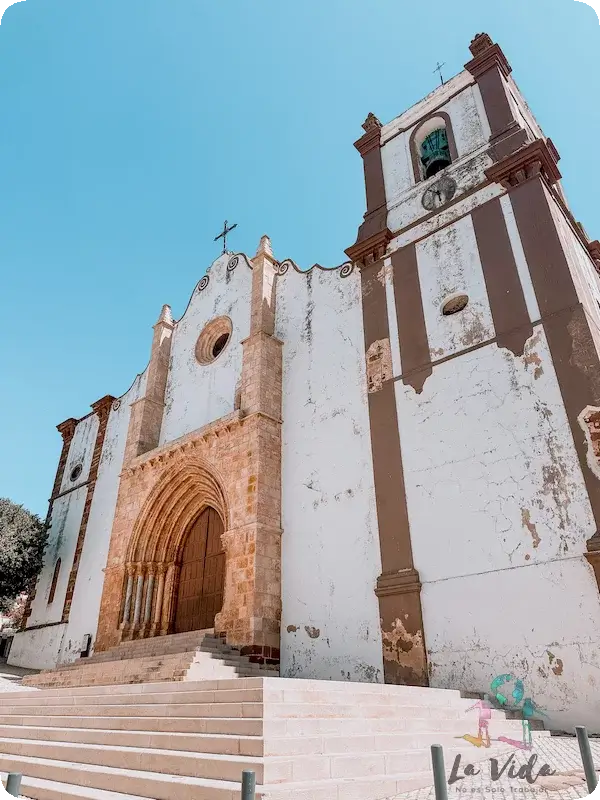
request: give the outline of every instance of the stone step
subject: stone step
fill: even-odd
[[[473,728],[462,720],[440,720],[429,718],[362,719],[356,718],[303,719],[299,720],[271,719],[265,720],[249,717],[209,717],[203,718],[167,716],[92,716],[33,714],[5,715],[3,707],[0,711],[0,725],[47,726],[61,728],[107,729],[125,731],[222,734],[233,735],[263,735],[274,738],[329,735],[334,734],[348,736],[411,732],[415,735],[433,733],[460,736]],[[520,723],[499,721],[493,731],[493,735],[511,735],[519,739],[522,729]]]
[[[296,719],[301,718],[360,718],[364,719],[379,718],[422,718],[464,720],[468,727],[472,727],[473,719],[466,719],[461,709],[450,706],[429,707],[421,705],[371,703],[345,704],[336,702],[324,703],[311,703],[270,702],[266,706],[263,701],[202,703],[132,703],[128,704],[64,705],[60,707],[63,716],[156,716],[237,717],[260,717],[266,714],[270,718]],[[2,706],[2,715],[19,715],[26,707],[30,715],[42,715],[47,709],[42,705],[12,705],[8,699]],[[504,719],[499,712],[492,712],[492,719]]]
[[[419,750],[428,752],[431,743],[441,744],[449,752],[460,747],[464,751],[461,741],[455,733],[418,733],[410,732],[355,734],[332,734],[312,736],[265,738],[259,735],[245,735],[161,732],[132,730],[121,731],[107,728],[88,728],[8,725],[0,723],[0,739],[37,740],[88,745],[109,745],[117,747],[151,748],[209,754],[238,755],[255,757],[272,756],[313,756],[342,754],[389,753],[403,753],[412,754]]]
[[[105,768],[134,770],[144,772],[158,772],[165,775],[234,782],[240,780],[243,770],[254,770],[258,784],[335,779],[358,778],[369,775],[397,775],[406,773],[425,772],[431,765],[431,757],[428,748],[405,751],[345,752],[304,755],[276,756],[265,759],[261,757],[160,749],[108,744],[93,744],[0,738],[0,751],[5,756],[25,757],[90,765],[100,763]],[[455,745],[444,750],[449,764],[457,754],[464,753],[464,749]],[[505,745],[487,749],[486,756],[491,757],[507,750]]]
[[[183,684],[190,687],[188,691],[173,691],[170,683],[164,684],[164,688],[158,685],[153,692],[103,693],[94,692],[94,687],[89,687],[86,693],[77,695],[28,693],[22,696],[10,698],[10,705],[26,707],[31,706],[61,707],[81,705],[120,705],[167,704],[241,702],[262,702],[264,697],[268,702],[298,704],[338,705],[352,698],[350,693],[300,689],[279,689],[271,684],[255,688],[237,687],[235,680],[230,687],[218,689],[205,689],[202,685],[198,688],[193,684]],[[407,705],[427,707],[429,709],[443,708],[447,709],[454,708],[464,712],[464,701],[449,693],[445,695],[435,695],[430,698],[425,696],[411,695],[405,698],[399,694],[395,700],[378,692],[362,694],[361,698],[368,701],[369,705],[390,707]]]
[[[92,730],[109,728],[114,731],[131,731],[179,733],[193,734],[198,733],[218,735],[259,736],[263,734],[264,725],[262,719],[244,718],[210,718],[198,719],[191,717],[125,717],[71,716],[29,715],[17,717],[0,715],[0,725],[48,726],[69,729],[73,726]],[[280,728],[285,735],[285,725]]]
[[[183,751],[163,750],[155,748],[120,747],[107,744],[91,745],[66,742],[49,742],[41,740],[28,740],[0,738],[0,751],[3,757],[9,756],[34,758],[78,764],[97,765],[117,769],[130,769],[145,772],[160,772],[161,774],[215,780],[232,781],[241,780],[242,771],[249,769],[255,772],[257,783],[264,783],[265,763],[260,758],[248,756],[198,753]],[[274,760],[268,763],[275,782],[291,778],[292,760]]]
[[[218,657],[217,653],[194,650],[153,657],[127,659],[97,663],[86,662],[51,671],[28,677],[24,680],[26,685],[39,687],[126,684],[153,681],[180,681],[186,679],[188,675],[194,680],[205,678],[245,677],[277,674],[277,667],[253,664],[246,657],[232,656]]]
[[[204,640],[200,642],[194,642],[174,643],[166,642],[130,650],[122,647],[100,653],[88,658],[82,659],[65,666],[65,668],[72,669],[88,665],[127,660],[137,658],[158,657],[186,652],[193,652],[198,650],[220,656],[229,655],[233,657],[241,657],[249,661],[249,657],[241,656],[239,649],[223,645],[216,640]]]
[[[151,800],[150,798],[146,798],[93,788],[73,785],[65,783],[32,778],[24,776],[21,785],[22,796],[34,800]],[[5,782],[7,774],[0,774],[1,779]]]
[[[265,676],[260,678],[203,680],[184,682],[173,682],[167,688],[164,683],[155,683],[151,682],[134,686],[130,685],[105,686],[93,687],[92,692],[86,687],[35,690],[35,697],[56,696],[115,694],[141,694],[167,691],[172,692],[210,691],[247,688],[252,689],[267,687],[278,690],[326,691],[338,697],[345,694],[356,699],[369,695],[382,694],[389,698],[410,698],[413,703],[419,698],[429,703],[434,699],[442,697],[450,697],[460,700],[464,700],[457,690],[374,683],[360,683],[275,677]],[[30,690],[10,692],[11,698],[32,697]]]
[[[0,771],[20,772],[29,779],[40,779],[107,791],[114,791],[117,787],[124,794],[161,800],[239,800],[241,776],[239,782],[228,782],[160,774],[156,772],[147,772],[130,769],[119,769],[89,764],[80,764],[23,756],[5,756],[0,753]]]

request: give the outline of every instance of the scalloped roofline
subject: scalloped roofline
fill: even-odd
[[[274,266],[277,276],[283,276],[288,272],[290,267],[297,273],[301,275],[310,275],[314,269],[330,273],[338,271],[341,278],[348,277],[355,270],[355,263],[349,260],[333,267],[326,267],[316,262],[307,269],[300,268],[293,259],[287,258],[280,261],[273,259]],[[210,264],[205,273],[194,286],[183,314],[177,319],[173,319],[172,324],[174,328],[183,320],[189,309],[196,292],[205,289],[209,282],[211,270],[215,263],[225,254],[222,254]],[[248,269],[253,270],[252,260],[243,252],[227,253],[229,257],[226,268],[229,273],[235,270],[239,264],[240,260],[244,261]],[[116,397],[113,405],[120,404],[123,399],[131,390],[137,381],[142,378],[147,371],[150,363],[150,358],[142,371],[137,373],[127,389],[120,395]],[[93,410],[82,417],[75,420],[77,425],[95,413]]]

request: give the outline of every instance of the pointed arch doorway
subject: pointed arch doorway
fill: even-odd
[[[222,546],[221,539],[224,529],[220,515],[211,507],[206,507],[191,525],[185,535],[182,548],[178,586],[173,625],[173,632],[178,633],[213,628],[216,615],[222,609],[225,577],[225,553]]]

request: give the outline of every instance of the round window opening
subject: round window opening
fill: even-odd
[[[70,474],[70,480],[71,482],[75,482],[80,476],[82,472],[82,465],[78,463],[72,470]]]
[[[223,316],[215,319],[208,323],[201,332],[197,342],[195,352],[196,358],[200,364],[205,365],[209,364],[216,360],[219,356],[226,348],[230,340],[232,332],[232,325],[231,320],[227,317]]]
[[[455,297],[454,297],[445,302],[442,308],[442,314],[446,316],[455,314],[463,310],[468,304],[468,295],[460,295]]]

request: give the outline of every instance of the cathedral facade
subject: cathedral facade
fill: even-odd
[[[600,248],[573,218],[560,185],[557,150],[540,128],[511,76],[511,67],[499,46],[482,33],[474,38],[465,70],[385,126],[371,113],[356,144],[364,165],[367,211],[344,265],[301,271],[291,259],[279,260],[264,236],[255,255],[223,253],[195,287],[186,311],[176,322],[165,305],[154,327],[149,364],[122,397],[104,396],[83,419],[68,419],[57,427],[64,441],[49,509],[50,535],[44,566],[24,624],[11,649],[10,663],[45,669],[136,639],[210,628],[258,663],[278,664],[286,677],[413,684],[486,691],[496,675],[523,679],[528,695],[557,728],[581,724],[598,730],[596,690],[600,682],[600,447]]]

